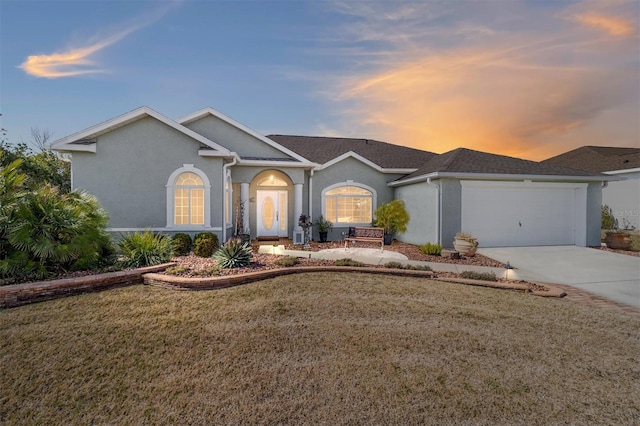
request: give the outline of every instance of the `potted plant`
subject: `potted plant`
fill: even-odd
[[[325,219],[323,215],[320,215],[315,225],[316,225],[319,234],[320,242],[327,242],[327,239],[328,231],[332,229],[333,225],[333,223],[328,220]]]
[[[611,208],[606,205],[602,205],[602,227],[605,232],[605,236],[604,241],[608,248],[622,250],[630,250],[632,245],[631,235],[627,228],[630,228],[627,220],[623,218],[623,229],[618,229],[618,221],[615,217]]]
[[[478,245],[477,238],[470,234],[465,232],[458,232],[455,236],[453,244],[456,251],[458,251],[460,255],[471,257],[475,255]]]
[[[606,231],[606,235],[604,241],[607,247],[612,249],[623,250],[631,250],[632,242],[631,238],[631,234],[625,230],[610,230]]]
[[[244,228],[244,219],[246,214],[246,202],[237,201],[236,205],[235,226],[235,237],[240,240],[242,244],[250,244],[251,240],[249,231]]]
[[[374,222],[375,226],[383,228],[385,233],[384,240],[384,245],[391,245],[393,238],[393,234],[397,232],[406,232],[408,223],[410,219],[409,215],[402,200],[394,200],[390,202],[382,204],[375,210],[374,214],[375,218]]]

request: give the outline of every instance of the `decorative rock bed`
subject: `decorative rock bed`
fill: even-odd
[[[380,267],[369,267],[335,266],[335,262],[316,259],[299,259],[300,264],[292,267],[278,266],[275,260],[281,256],[254,254],[254,261],[249,267],[230,270],[221,270],[220,275],[197,277],[189,274],[211,266],[212,260],[190,256],[174,258],[175,262],[144,268],[39,282],[0,286],[0,308],[8,308],[88,292],[99,291],[112,288],[144,283],[144,284],[179,290],[208,290],[230,287],[285,275],[315,272],[338,272],[363,273],[426,278],[439,281],[526,292],[537,296],[554,297],[563,297],[567,294],[552,286],[545,284],[503,281],[486,281],[459,278],[457,274],[419,270],[399,269]],[[186,271],[181,275],[170,275],[162,272],[168,268],[180,265],[185,266]]]

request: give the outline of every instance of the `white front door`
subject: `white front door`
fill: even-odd
[[[287,191],[269,190],[257,190],[257,237],[288,237],[288,232],[287,226],[288,198]]]

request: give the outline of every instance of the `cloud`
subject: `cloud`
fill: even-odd
[[[356,9],[349,9],[350,16],[357,16],[358,27],[350,24],[345,31],[345,41],[357,31],[361,36],[352,39],[370,41],[376,28],[384,28],[384,33],[390,35],[386,43],[379,37],[377,49],[370,49],[370,61],[362,63],[364,55],[357,57],[361,64],[353,72],[330,79],[324,91],[337,93],[333,101],[342,109],[342,126],[350,136],[365,136],[436,152],[444,152],[461,146],[486,151],[538,159],[586,144],[611,144],[606,128],[626,127],[629,131],[614,144],[635,145],[640,137],[636,124],[619,121],[630,114],[610,113],[621,108],[639,114],[637,73],[639,69],[636,45],[586,33],[565,18],[567,12],[561,3],[536,8],[536,4],[499,3],[500,11],[494,9],[495,2],[465,3],[456,10],[428,3],[414,14],[408,12],[415,2],[395,14],[387,9],[390,3],[357,3]],[[571,11],[571,16],[588,14]],[[362,46],[362,41],[355,41],[355,46]]]
[[[576,21],[588,26],[603,30],[613,36],[630,36],[636,33],[633,21],[626,19],[594,13],[587,13],[585,14],[581,14],[574,17]]]
[[[91,58],[98,52],[120,41],[135,32],[159,20],[178,4],[178,2],[165,2],[163,6],[130,22],[120,29],[103,36],[96,36],[87,45],[69,48],[63,51],[50,54],[30,55],[19,67],[28,74],[36,77],[53,79],[58,78],[68,77],[107,72]]]

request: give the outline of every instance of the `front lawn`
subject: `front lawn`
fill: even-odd
[[[282,277],[218,291],[181,292],[146,286],[129,287],[0,311],[0,424],[253,424],[257,423],[394,424],[577,424],[631,424],[640,420],[640,318],[586,307],[567,300],[551,300],[522,294],[415,279],[362,274],[315,274]]]

